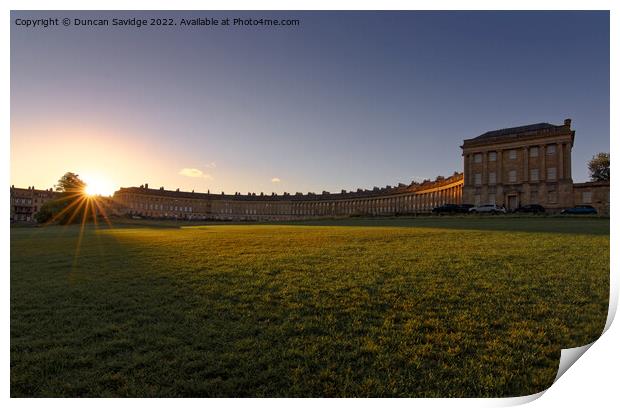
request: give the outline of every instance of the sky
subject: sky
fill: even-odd
[[[118,188],[149,183],[149,187],[218,193],[338,191],[406,183],[462,171],[461,141],[495,129],[544,122],[559,124],[570,117],[576,134],[572,161],[574,182],[588,180],[587,161],[598,152],[609,152],[609,12],[169,12],[26,12],[11,12],[11,184],[22,187],[50,188],[69,170],[111,192]],[[182,18],[240,18],[299,19],[299,26],[170,26],[116,27],[75,26],[74,19],[170,18],[179,25]],[[71,26],[27,27],[16,24],[17,19],[71,18]]]

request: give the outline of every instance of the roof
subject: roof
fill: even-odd
[[[122,187],[114,194],[123,193],[129,193],[162,197],[169,197],[179,199],[198,199],[221,200],[256,201],[271,201],[278,200],[282,201],[331,200],[355,198],[378,197],[386,195],[399,194],[433,188],[452,183],[462,179],[464,174],[460,173],[439,181],[391,187],[378,188],[371,190],[364,190],[352,192],[315,194],[296,194],[276,195],[264,194],[266,195],[254,194],[250,195],[236,194],[222,194],[191,192],[164,190],[166,189],[152,189],[143,187]]]
[[[496,130],[486,132],[479,136],[470,140],[480,140],[502,136],[515,135],[543,130],[550,129],[554,129],[561,126],[554,125],[542,122],[544,123],[539,123],[522,126],[507,128]]]

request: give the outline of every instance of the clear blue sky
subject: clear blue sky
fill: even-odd
[[[369,188],[449,174],[462,170],[461,141],[494,129],[540,122],[560,123],[571,117],[576,134],[572,165],[574,181],[587,180],[586,162],[596,152],[609,150],[609,14],[605,12],[182,12],[168,13],[138,12],[12,12],[11,65],[12,184],[50,187],[65,170],[100,175],[118,187],[146,183],[158,187],[234,192],[311,191]],[[299,18],[299,27],[191,27],[93,28],[58,27],[43,29],[17,27],[14,19],[51,17],[118,18],[154,16],[180,18],[207,17]]]

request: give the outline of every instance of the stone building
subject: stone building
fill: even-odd
[[[541,204],[551,213],[576,205],[593,205],[602,214],[609,214],[609,182],[593,182],[572,184],[571,157],[575,134],[569,118],[561,126],[543,123],[491,131],[463,142],[464,172],[446,179],[423,183],[348,192],[269,195],[251,193],[217,194],[172,191],[161,189],[149,189],[147,185],[139,187],[121,188],[113,197],[129,215],[162,218],[237,220],[289,220],[306,218],[414,214],[429,213],[434,207],[449,203],[488,204],[495,204],[512,209],[529,204]]]
[[[54,192],[51,188],[47,190],[40,190],[36,189],[32,186],[27,188],[17,188],[11,185],[10,192],[10,221],[22,221],[29,222],[34,221],[34,217],[44,203],[55,198],[57,193]]]
[[[464,161],[464,172],[452,176],[422,183],[401,184],[368,190],[314,193],[276,194],[251,193],[219,194],[176,191],[149,188],[148,184],[119,189],[105,206],[110,214],[157,218],[197,220],[289,220],[324,217],[371,216],[386,216],[429,213],[435,207],[445,204],[495,204],[512,209],[529,204],[541,204],[551,213],[576,205],[592,205],[602,214],[609,214],[609,182],[572,183],[571,156],[575,135],[568,118],[562,126],[543,123],[490,131],[471,139],[466,139],[461,147]],[[54,196],[52,190],[16,189],[11,187],[11,219],[31,220],[44,201]]]
[[[540,204],[552,213],[576,205],[592,205],[605,215],[609,212],[609,182],[587,183],[573,184],[571,156],[576,133],[571,128],[571,119],[566,119],[562,125],[542,123],[490,131],[471,139],[466,139],[461,147],[464,163],[464,175],[463,198],[464,202],[475,204],[495,204],[511,209],[530,204]]]
[[[575,133],[571,128],[571,119],[566,119],[564,124],[559,126],[543,123],[491,131],[474,138],[465,140],[461,147],[463,151],[465,180],[463,190],[464,201],[477,205],[482,204],[495,204],[505,206],[509,209],[514,209],[521,205],[530,204],[539,204],[550,209],[558,209],[573,206],[571,166],[571,154]]]
[[[590,205],[596,208],[599,214],[609,216],[610,212],[610,185],[609,181],[599,181],[597,182],[593,182],[577,183],[573,184],[573,201],[574,205]]]
[[[125,211],[127,215],[134,216],[160,218],[212,220],[288,220],[323,217],[333,217],[414,214],[429,213],[434,207],[447,203],[460,203],[463,179],[463,175],[458,173],[449,178],[420,184],[400,185],[395,187],[375,188],[371,190],[358,190],[354,192],[293,194],[285,193],[281,195],[274,194],[268,195],[251,193],[245,194],[218,194],[172,191],[163,188],[151,189],[146,185],[138,187],[121,188],[114,195],[114,199]]]

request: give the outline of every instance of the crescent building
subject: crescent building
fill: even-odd
[[[313,193],[249,194],[215,194],[151,188],[147,184],[137,187],[124,187],[115,192],[112,201],[116,213],[120,215],[159,218],[197,220],[234,220],[245,221],[306,219],[325,217],[386,216],[428,214],[435,207],[446,204],[493,204],[511,209],[530,204],[540,204],[552,213],[577,205],[593,205],[601,215],[609,215],[609,182],[573,183],[571,158],[575,135],[569,118],[560,125],[542,123],[490,131],[464,141],[462,147],[463,173],[456,172],[451,176],[421,183],[402,184],[369,190]],[[11,200],[12,216],[17,215],[22,219],[32,219],[37,207],[28,209],[24,204],[41,193],[33,189],[24,194],[12,188]]]

